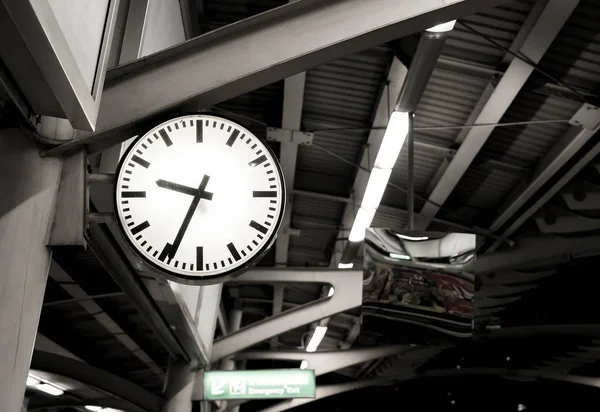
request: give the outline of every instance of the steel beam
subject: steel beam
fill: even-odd
[[[206,349],[201,346],[193,320],[184,314],[175,294],[166,282],[149,275],[143,277],[135,271],[132,264],[135,260],[131,257],[132,253],[125,244],[123,239],[111,239],[110,230],[94,224],[90,229],[89,246],[121,289],[130,297],[133,304],[148,324],[172,357],[201,365],[206,363],[208,357]],[[121,248],[125,255],[118,252],[117,248]]]
[[[285,290],[285,286],[281,285],[275,285],[273,292],[273,301],[272,316],[276,316],[280,314],[283,309],[283,305]],[[272,349],[276,348],[279,345],[278,336],[274,336],[271,340],[270,344]]]
[[[46,372],[64,376],[70,379],[83,383],[120,398],[148,412],[160,412],[164,399],[122,378],[88,364],[67,357],[35,350],[31,362],[31,368]]]
[[[327,373],[376,359],[405,353],[417,349],[406,345],[387,345],[368,348],[328,351],[320,351],[311,353],[303,351],[251,351],[241,352],[236,355],[236,360],[275,360],[306,361],[308,365],[306,368],[315,370],[315,376],[323,375]]]
[[[521,59],[513,59],[501,80],[477,118],[474,124],[489,124],[498,123],[506,112],[530,76],[534,69],[533,65],[539,62],[579,2],[579,0],[549,0],[522,46],[519,51],[520,55],[524,56],[532,63],[527,63]],[[444,174],[429,196],[429,200],[423,207],[417,218],[416,225],[417,229],[426,229],[443,204],[448,198],[494,130],[494,126],[473,128],[467,134],[456,155],[450,163]]]
[[[362,271],[271,270],[267,269],[261,270],[256,269],[250,271],[242,276],[227,282],[232,285],[238,284],[309,283],[322,283],[333,287],[336,293],[332,296],[323,298],[302,306],[288,310],[276,316],[255,323],[214,342],[211,357],[211,362],[218,360],[285,332],[354,308],[362,305]]]
[[[449,2],[445,0],[405,0],[399,8],[396,0],[382,0],[374,3],[361,0],[305,0],[293,2],[211,32],[171,48],[109,71],[105,86],[97,124],[97,132],[46,152],[49,155],[59,155],[86,147],[89,152],[99,151],[134,135],[143,128],[144,122],[167,112],[181,110],[185,104],[196,109],[208,107],[324,63],[428,28],[440,23],[483,11],[505,2],[507,0],[466,0]],[[318,30],[306,29],[317,26]]]
[[[524,189],[518,190],[509,197],[509,202],[502,210],[491,225],[491,230],[501,233],[505,236],[510,236],[519,228],[536,212],[554,196],[572,179],[600,153],[600,143],[590,146],[591,140],[598,130],[598,127],[592,130],[572,126],[565,135],[548,153],[539,163],[533,178]],[[568,171],[563,169],[573,157],[580,153],[584,154]],[[549,181],[558,174],[561,178],[547,189],[546,186]],[[489,252],[494,250],[501,244],[497,242],[490,247]],[[530,202],[535,198],[535,202]],[[544,192],[540,193],[543,188]]]
[[[341,223],[341,227],[348,228],[352,228],[356,214],[356,207],[358,207],[366,189],[370,173],[368,171],[374,163],[383,139],[386,127],[391,113],[400,95],[408,73],[408,69],[401,63],[399,59],[394,58],[387,77],[387,82],[386,89],[381,95],[380,99],[376,108],[373,123],[373,128],[370,132],[367,142],[368,150],[364,150],[362,156],[360,163],[361,169],[358,169],[353,185],[351,198],[345,208]],[[346,245],[340,247],[336,246],[330,262],[330,267],[335,267],[341,261]],[[336,239],[343,239],[348,237],[347,231],[340,231]]]
[[[50,234],[49,246],[86,246],[87,217],[89,212],[88,206],[87,163],[87,157],[85,151],[81,150],[65,158],[62,168],[59,188],[56,199],[55,214]]]
[[[140,408],[131,403],[121,399],[115,398],[98,398],[82,400],[75,400],[71,398],[67,400],[62,397],[37,397],[27,403],[22,411],[23,412],[41,412],[61,410],[74,410],[72,408],[76,408],[75,410],[84,410],[85,406],[91,405],[106,409],[108,411],[114,410],[118,411],[137,412],[150,412],[145,409]]]
[[[287,141],[280,144],[280,155],[279,159],[282,169],[287,190],[288,201],[286,207],[283,218],[280,232],[277,237],[275,247],[275,264],[286,264],[288,259],[291,220],[292,216],[293,198],[291,193],[294,187],[297,157],[298,147],[298,143],[291,141]],[[304,96],[306,76],[306,72],[302,72],[285,79],[284,88],[282,119],[282,129],[300,130]],[[277,337],[273,337],[272,345],[277,345]],[[273,315],[277,314],[274,307]]]
[[[52,261],[50,267],[49,276],[60,285],[61,289],[66,293],[74,298],[81,299],[77,302],[86,312],[105,328],[106,332],[115,335],[116,339],[120,341],[125,348],[160,379],[164,378],[164,372],[140,345],[136,340],[134,336],[129,335],[122,327],[122,319],[114,319],[93,299],[89,299],[89,295],[74,280],[56,261]]]
[[[519,241],[517,247],[488,254],[478,256],[473,268],[473,272],[479,274],[510,269],[514,269],[538,266],[543,263],[554,264],[579,256],[600,255],[600,236],[595,236],[575,238],[569,238],[553,236],[538,237],[523,239]]]

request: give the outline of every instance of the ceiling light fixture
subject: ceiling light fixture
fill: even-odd
[[[56,396],[60,396],[64,394],[64,391],[52,385],[47,383],[43,383],[36,386],[35,387],[36,389],[51,395]]]
[[[322,341],[327,331],[327,327],[325,326],[317,326],[314,331],[312,336],[307,346],[306,347],[306,352],[315,352],[318,348]]]
[[[420,45],[417,50],[420,59],[412,59],[421,63],[411,66],[396,105],[396,110],[391,114],[368,179],[365,191],[348,238],[349,244],[364,241],[366,229],[370,227],[373,219],[383,197],[393,169],[410,131],[411,116],[415,109],[427,83],[423,81],[423,77],[429,78],[439,57],[445,36],[428,34],[422,37]],[[456,21],[452,20],[432,27],[427,30],[428,33],[447,33],[453,29]],[[346,264],[352,259],[344,253],[341,264]],[[352,246],[348,245],[345,249],[349,250]]]
[[[426,30],[427,32],[438,33],[442,33],[452,31],[455,25],[456,21],[457,20],[452,20],[432,27]]]

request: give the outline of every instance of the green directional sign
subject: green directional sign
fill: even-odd
[[[241,399],[270,399],[293,398],[315,398],[315,376],[313,370],[295,369],[274,369],[272,370],[216,371],[204,372],[204,383],[205,399],[210,400]]]

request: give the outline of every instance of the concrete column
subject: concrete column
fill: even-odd
[[[0,398],[3,412],[22,412],[26,380],[30,365],[52,253],[46,246],[60,177],[62,160],[54,158],[40,158],[38,147],[19,129],[0,129],[0,332]]]
[[[192,369],[190,365],[180,362],[174,362],[169,364],[169,370],[167,376],[167,387],[165,397],[167,400],[161,412],[192,412],[192,394],[194,387],[196,372]]]

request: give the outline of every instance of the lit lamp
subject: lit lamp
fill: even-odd
[[[366,229],[370,226],[381,201],[393,169],[410,130],[411,119],[412,113],[416,108],[429,79],[435,67],[448,32],[453,30],[456,20],[430,27],[422,36],[401,91],[395,110],[391,115],[366,186],[365,192],[348,238],[348,243],[338,267],[340,269],[352,267],[352,261],[358,250],[359,243],[364,240]]]

